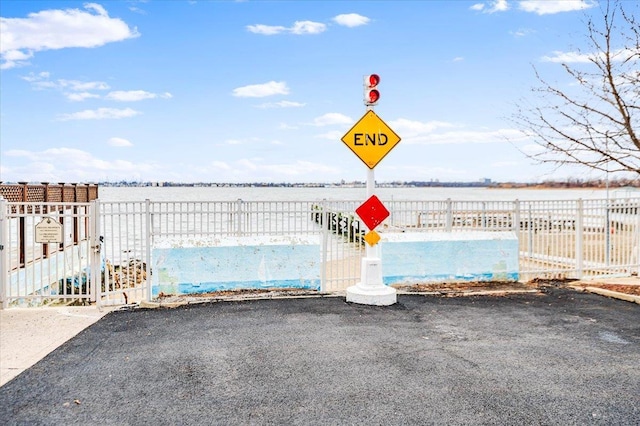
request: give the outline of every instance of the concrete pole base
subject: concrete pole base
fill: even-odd
[[[383,284],[381,270],[381,259],[373,257],[366,257],[362,259],[361,270],[361,282],[346,289],[346,301],[361,304],[381,306],[387,306],[397,303],[397,294],[396,290]]]
[[[364,288],[359,283],[346,289],[346,301],[353,303],[380,306],[387,306],[395,304],[397,301],[397,294],[395,289],[387,286],[383,286],[379,288],[372,289]]]

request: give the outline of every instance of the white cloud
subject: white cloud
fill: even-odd
[[[370,22],[370,18],[354,13],[347,14],[342,14],[335,16],[332,20],[338,24],[343,26],[350,27],[355,27],[368,24]]]
[[[518,8],[523,11],[540,15],[551,14],[583,10],[596,6],[597,2],[594,0],[520,0],[518,3]],[[510,3],[506,0],[493,0],[486,2],[473,4],[470,8],[471,10],[480,11],[484,13],[504,12],[510,9]]]
[[[147,99],[152,99],[160,97],[163,98],[171,98],[172,96],[170,93],[166,92],[163,94],[157,94],[149,92],[142,90],[134,90],[130,91],[113,91],[107,94],[105,98],[110,100],[126,102],[132,102],[139,101]]]
[[[303,107],[307,104],[303,103],[283,100],[278,102],[272,103],[264,103],[256,106],[259,108],[294,108]]]
[[[290,29],[291,33],[299,35],[302,34],[318,34],[324,32],[326,29],[326,24],[310,21],[296,21]]]
[[[236,162],[238,166],[240,166],[246,169],[253,171],[257,169],[257,164],[256,166],[255,160],[247,159],[241,159]]]
[[[528,145],[524,145],[521,149],[525,154],[529,155],[533,155],[538,154],[546,150],[545,149],[544,147],[538,144],[526,144]]]
[[[314,180],[319,181],[321,176],[338,174],[340,171],[339,169],[325,164],[299,160],[291,163],[269,164],[263,164],[260,159],[241,159],[236,162],[236,167],[234,167],[234,173],[241,176],[246,176],[247,172],[251,172],[256,179],[265,179],[261,174],[265,176],[280,175],[287,178],[307,176]]]
[[[93,82],[86,82],[74,80],[66,80],[62,79],[57,81],[57,83],[60,87],[75,91],[98,90],[105,90],[109,89],[109,85],[106,83],[97,81]]]
[[[32,52],[25,52],[17,50],[12,51],[8,51],[4,53],[0,53],[0,69],[9,69],[14,67],[21,66],[28,64],[27,60],[34,56]]]
[[[113,137],[109,139],[107,143],[111,146],[118,147],[130,147],[134,145],[131,142],[126,139],[117,137]]]
[[[515,161],[511,160],[513,161],[497,161],[489,164],[493,168],[503,168],[507,167],[507,168],[516,166],[521,163],[517,162],[519,161]]]
[[[229,140],[225,140],[223,143],[227,145],[239,145],[243,144],[243,142],[239,140],[235,139],[227,139]]]
[[[11,172],[12,180],[45,181],[55,182],[70,181],[95,181],[108,177],[112,180],[127,179],[125,180],[140,179],[142,175],[154,171],[159,168],[151,163],[138,163],[127,160],[98,158],[86,151],[72,148],[62,147],[48,149],[41,151],[13,150],[7,151],[5,155],[17,158],[23,158],[27,161],[21,165],[12,167]]]
[[[283,32],[287,32],[289,30],[285,27],[281,26],[272,26],[260,24],[250,25],[246,27],[248,31],[257,34],[268,35],[272,35],[279,34]]]
[[[605,60],[605,52],[599,52],[596,54],[588,54],[576,52],[570,52],[554,51],[552,56],[544,56],[540,59],[544,62],[565,63],[586,63],[591,62],[600,56],[599,60]],[[611,52],[610,55],[611,60],[615,62],[625,61],[639,54],[638,50],[624,49],[619,49]]]
[[[327,31],[327,25],[324,23],[305,20],[303,21],[296,21],[289,27],[278,25],[266,25],[262,24],[248,25],[245,28],[250,32],[263,35],[276,35],[286,33],[298,35],[313,34],[319,34]],[[341,14],[334,17],[332,21],[339,25],[351,28],[369,24],[372,20],[365,16],[355,13]]]
[[[507,0],[494,0],[491,4],[491,9],[490,7],[489,13],[506,11],[510,8],[508,4]]]
[[[470,8],[471,10],[480,11],[484,13],[489,13],[502,12],[507,11],[510,7],[507,0],[492,0],[485,3],[481,3],[473,4]]]
[[[510,31],[510,34],[514,36],[515,37],[523,37],[533,33],[535,33],[535,31],[530,29],[525,28],[521,28],[514,31]]]
[[[464,58],[462,57],[455,57],[453,60],[453,62],[459,62],[464,61]]]
[[[87,92],[73,92],[71,93],[66,93],[65,95],[68,100],[78,102],[83,101],[90,98],[100,98],[100,96],[99,95]]]
[[[523,0],[519,2],[519,8],[524,11],[535,13],[539,15],[552,14],[582,10],[596,6],[597,2],[589,0]]]
[[[59,121],[79,120],[110,119],[117,119],[133,117],[140,114],[140,112],[129,108],[124,109],[106,108],[99,108],[95,110],[86,110],[68,114],[61,114],[58,118]]]
[[[1,68],[6,69],[26,65],[35,52],[75,47],[90,48],[98,47],[108,43],[120,41],[139,36],[138,30],[129,27],[125,22],[117,18],[111,18],[103,7],[94,3],[85,3],[84,10],[76,9],[54,9],[31,13],[25,18],[0,18],[1,37],[0,52]]]
[[[50,80],[50,72],[42,72],[37,74],[33,73],[20,77],[24,80],[30,83],[33,89],[38,90],[52,89],[61,91],[68,100],[77,102],[92,98],[101,98],[101,96],[90,91],[103,91],[111,88],[107,83],[99,81],[85,81],[61,79],[55,80]],[[147,99],[162,98],[167,99],[172,98],[171,93],[167,92],[161,94],[153,93],[142,90],[132,90],[130,91],[110,91],[104,98],[110,100],[126,102],[132,102]]]
[[[326,29],[326,24],[312,21],[297,21],[290,27],[265,25],[263,24],[249,25],[245,28],[250,32],[257,34],[268,35],[275,35],[283,33],[289,33],[298,35],[311,34],[318,34],[324,32]]]
[[[513,129],[499,129],[495,130],[477,129],[466,130],[452,123],[440,121],[434,121],[424,122],[402,118],[389,121],[389,125],[397,134],[401,135],[403,143],[425,145],[444,144],[487,143],[502,143],[506,141],[521,141],[524,137],[521,131]]]
[[[41,72],[37,74],[33,73],[20,77],[24,80],[30,83],[32,87],[37,90],[50,89],[55,89],[65,91],[85,92],[92,90],[107,90],[110,88],[107,83],[99,81],[85,81],[61,79],[51,81],[49,72]]]
[[[227,171],[232,170],[232,167],[228,164],[226,162],[220,161],[214,161],[210,164],[216,169]]]
[[[299,128],[298,126],[294,126],[286,123],[280,123],[277,128],[281,130],[294,130]]]
[[[389,122],[389,124],[397,133],[400,132],[408,137],[410,136],[421,135],[432,132],[438,129],[455,127],[455,125],[451,123],[438,121],[423,122],[401,118]]]
[[[323,126],[341,124],[353,124],[353,119],[345,115],[338,113],[328,113],[315,118],[312,125],[319,126]]]
[[[50,72],[41,72],[37,74],[30,72],[28,75],[20,77],[24,80],[30,82],[34,82],[42,80],[48,80],[50,76]]]
[[[233,96],[240,97],[265,97],[280,94],[284,95],[289,94],[289,89],[286,84],[286,82],[282,82],[270,81],[270,82],[262,84],[249,85],[237,88],[233,90]]]
[[[499,129],[495,130],[459,130],[437,133],[405,135],[406,134],[397,132],[403,135],[402,142],[408,144],[428,145],[443,144],[447,145],[462,144],[505,143],[509,141],[513,142],[520,141],[526,138],[520,130],[512,129]]]
[[[544,56],[540,59],[544,62],[565,63],[587,63],[591,61],[592,55],[574,52],[570,52],[554,51],[552,56]]]

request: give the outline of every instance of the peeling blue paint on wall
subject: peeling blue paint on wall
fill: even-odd
[[[169,247],[154,248],[152,252],[154,268],[153,275],[153,294],[157,295],[161,292],[168,294],[189,294],[238,289],[289,288],[320,289],[320,248],[319,239],[290,239],[264,237],[248,239],[243,238],[221,241],[200,242],[201,246],[185,247],[179,244]]]
[[[462,232],[460,233],[412,233],[382,234],[381,254],[383,281],[387,285],[401,283],[479,281],[497,281],[510,282],[517,281],[519,277],[518,239],[513,232]]]

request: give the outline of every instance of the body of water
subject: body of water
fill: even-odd
[[[329,187],[324,188],[250,187],[100,187],[99,198],[103,201],[142,201],[148,199],[152,201],[233,201],[239,199],[246,201],[302,201],[335,200],[365,200],[367,196],[365,188]],[[451,199],[457,201],[510,201],[517,200],[556,200],[607,199],[607,191],[603,189],[501,189],[479,188],[377,188],[374,192],[381,200],[433,201]],[[609,197],[614,198],[617,191],[609,190]]]

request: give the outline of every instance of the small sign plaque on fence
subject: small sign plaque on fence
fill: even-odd
[[[55,220],[49,217],[44,217],[40,222],[35,225],[35,230],[34,234],[36,243],[63,243],[63,228],[62,224]]]

